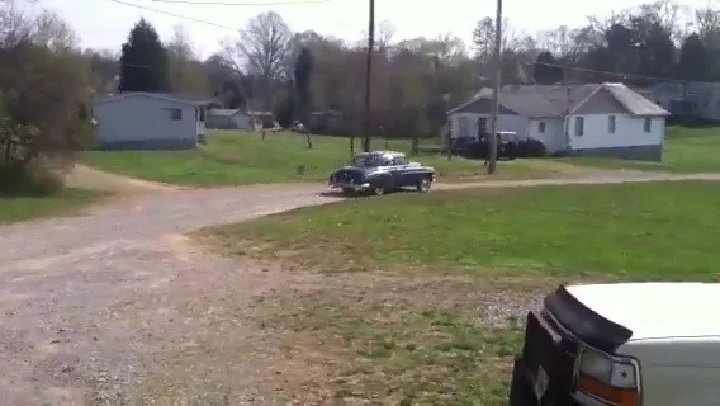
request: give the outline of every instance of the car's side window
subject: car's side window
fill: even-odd
[[[395,158],[394,159],[392,165],[400,166],[407,165],[407,161],[402,157],[397,157]]]

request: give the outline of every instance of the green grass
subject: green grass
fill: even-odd
[[[522,329],[518,320],[511,320],[504,328],[483,326],[477,317],[456,308],[442,308],[434,306],[388,306],[388,301],[367,301],[358,307],[357,300],[344,300],[327,291],[312,301],[295,297],[292,303],[285,303],[286,308],[301,309],[303,314],[290,317],[290,312],[279,309],[265,319],[266,333],[274,335],[287,334],[290,339],[294,336],[295,344],[284,344],[290,352],[301,351],[297,344],[303,334],[320,332],[326,337],[334,337],[324,341],[326,352],[329,345],[341,346],[346,352],[348,361],[334,366],[334,374],[339,375],[328,390],[334,397],[349,400],[375,399],[380,404],[502,404],[507,399],[511,360],[522,344]]]
[[[269,183],[325,182],[331,171],[349,162],[349,138],[313,136],[314,150],[307,150],[304,136],[291,133],[269,134],[264,142],[258,133],[234,131],[213,131],[208,135],[209,145],[190,151],[89,151],[83,154],[83,161],[99,169],[142,179],[177,184],[197,186],[233,185]],[[470,161],[458,158],[448,161],[440,155],[411,157],[424,164],[434,166],[440,179],[450,181],[476,178],[486,173],[481,161]],[[520,162],[500,163],[499,176],[509,178],[547,177],[554,173],[535,166],[527,166]],[[406,152],[410,149],[410,141],[406,140],[389,141],[388,149]],[[375,140],[372,149],[385,149],[385,140]],[[359,139],[356,143],[356,152],[362,151]],[[298,174],[298,166],[304,166],[304,173]]]
[[[720,172],[720,127],[714,128],[692,128],[677,126],[667,127],[667,133],[665,141],[663,162],[659,163],[583,157],[573,158],[562,158],[563,161],[580,165],[584,165],[609,169],[625,169],[659,171],[665,171],[675,173],[715,173]]]
[[[10,223],[28,220],[43,217],[70,214],[74,213],[95,201],[99,196],[97,192],[75,189],[65,189],[55,193],[46,195],[30,195],[0,196],[0,223]]]
[[[532,270],[562,274],[583,272],[645,277],[691,278],[696,277],[708,278],[716,272],[715,242],[720,240],[720,218],[713,215],[720,203],[720,193],[716,183],[697,182],[669,183],[542,187],[515,189],[471,190],[432,194],[421,196],[410,194],[352,201],[323,207],[307,208],[268,217],[240,225],[217,228],[216,232],[227,248],[248,252],[239,242],[243,240],[262,241],[260,254],[302,253],[305,258],[331,269],[349,263],[371,267],[377,264],[429,265],[435,267],[468,267],[481,272],[490,267],[521,272]],[[333,255],[324,253],[341,253],[333,263]]]
[[[309,365],[328,364],[328,354],[342,354],[342,361],[332,362],[323,390],[351,400],[372,398],[386,404],[506,404],[512,358],[521,348],[522,332],[517,319],[495,320],[485,312],[490,306],[524,308],[562,281],[649,280],[714,280],[716,273],[716,241],[720,240],[720,218],[714,215],[720,203],[718,182],[660,182],[636,184],[469,190],[425,194],[404,194],[353,200],[274,215],[246,223],[206,229],[200,232],[227,254],[255,256],[267,260],[286,261],[284,269],[295,273],[315,267],[327,273],[311,295],[297,289],[278,300],[263,299],[267,314],[260,316],[268,337],[285,337],[284,354],[289,359],[302,354],[326,354],[319,360],[311,359]]]

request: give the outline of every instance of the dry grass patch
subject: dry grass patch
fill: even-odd
[[[507,399],[511,360],[520,347],[522,339],[522,323],[528,310],[538,305],[541,295],[555,287],[559,281],[551,278],[509,277],[481,278],[455,274],[447,275],[414,273],[366,272],[368,273],[313,275],[310,283],[295,272],[284,288],[258,298],[259,334],[253,339],[264,344],[273,359],[283,359],[281,372],[264,383],[290,399],[307,405],[339,401],[355,404],[369,401],[374,404],[503,404]]]

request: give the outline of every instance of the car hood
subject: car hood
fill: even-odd
[[[703,310],[720,308],[720,283],[617,283],[610,284],[568,285],[565,289],[584,305],[599,315],[632,331],[631,341],[656,338],[720,336],[720,312]]]

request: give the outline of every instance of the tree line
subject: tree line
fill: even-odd
[[[142,21],[134,28],[120,58],[121,81],[134,75],[145,77],[155,72],[163,72],[154,85],[145,89],[200,93],[217,98],[227,107],[274,112],[282,124],[295,120],[306,121],[308,112],[333,110],[342,113],[347,131],[357,133],[362,128],[366,42],[350,43],[309,30],[293,33],[278,12],[264,12],[250,19],[239,35],[225,39],[217,53],[202,62],[194,56],[192,43],[180,26],[169,43],[162,44],[149,23]],[[694,10],[672,1],[663,0],[602,17],[588,17],[586,24],[573,28],[565,26],[531,34],[507,21],[502,46],[502,84],[591,83],[605,81],[620,81],[640,87],[666,80],[717,81],[720,76],[720,11],[710,7]],[[478,89],[491,84],[495,21],[490,16],[478,20],[470,45],[453,35],[397,39],[389,22],[378,24],[371,88],[372,130],[400,136],[437,134],[446,122],[446,110],[468,100]],[[111,56],[88,50],[87,54],[96,65],[104,64],[102,80],[108,82],[116,65]],[[137,42],[141,30],[148,45],[129,46]],[[159,66],[152,70],[141,66]]]
[[[216,53],[201,61],[187,32],[179,25],[172,38],[162,42],[151,23],[142,19],[130,30],[126,43],[117,49],[106,50],[80,49],[73,29],[53,13],[37,9],[32,0],[6,0],[0,4],[0,177],[0,185],[10,185],[7,173],[23,172],[37,162],[47,162],[49,157],[68,157],[87,137],[88,108],[96,95],[113,92],[138,90],[192,93],[218,99],[225,107],[274,112],[281,122],[304,121],[311,111],[335,111],[341,114],[346,132],[361,132],[365,80],[366,40],[350,43],[309,30],[294,33],[278,13],[266,11],[250,19],[237,35],[226,38]],[[503,84],[620,81],[641,87],[665,80],[720,81],[720,11],[710,7],[693,11],[680,4],[663,0],[603,17],[589,17],[586,23],[573,28],[566,26],[531,34],[507,20],[502,46],[502,80]],[[437,135],[445,124],[447,110],[469,99],[479,89],[491,83],[495,23],[492,17],[479,18],[469,45],[454,35],[397,39],[391,23],[378,23],[371,87],[371,129],[390,136]]]

